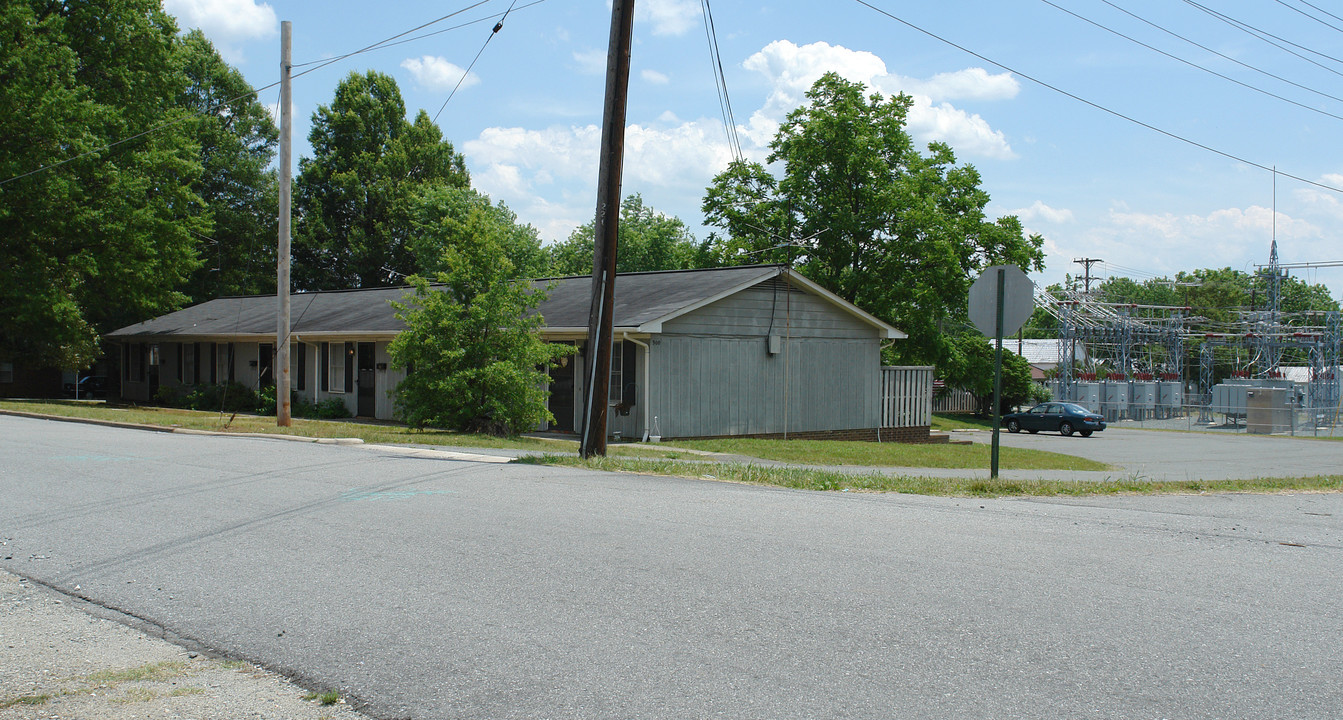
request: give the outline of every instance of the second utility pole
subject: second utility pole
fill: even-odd
[[[612,313],[616,268],[622,168],[634,0],[614,0],[608,58],[602,142],[600,156],[596,214],[594,225],[594,255],[591,305],[587,339],[585,392],[580,454],[584,458],[606,454],[607,418],[613,322]]]

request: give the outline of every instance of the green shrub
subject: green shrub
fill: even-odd
[[[234,382],[221,385],[208,384],[198,386],[185,397],[185,406],[195,410],[224,412],[253,411],[260,404],[256,393],[246,386]]]
[[[275,415],[277,411],[277,399],[275,385],[263,386],[256,395],[257,400],[255,407],[256,414],[265,415]]]
[[[178,387],[161,386],[156,391],[154,397],[154,403],[158,406],[179,408],[187,406],[187,398],[182,392],[182,388]]]
[[[312,406],[312,411],[310,416],[319,419],[338,419],[351,417],[351,414],[343,401],[339,398],[330,398]]]

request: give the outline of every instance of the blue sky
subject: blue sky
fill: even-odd
[[[819,74],[832,70],[885,94],[903,91],[916,98],[908,127],[916,142],[945,141],[981,172],[993,215],[1014,214],[1046,240],[1048,270],[1032,278],[1049,284],[1082,271],[1074,258],[1101,258],[1092,273],[1140,279],[1208,266],[1252,271],[1267,260],[1275,233],[1282,262],[1342,261],[1343,194],[1286,176],[1343,189],[1343,98],[1343,55],[1343,9],[1321,0],[1224,1],[1214,0],[1031,0],[922,3],[867,0],[909,26],[853,0],[800,1],[738,0],[711,6],[738,132],[746,155],[763,161],[775,128]],[[294,80],[295,156],[306,155],[311,115],[349,72],[374,69],[396,77],[411,114],[425,108],[466,158],[474,186],[508,205],[550,242],[593,217],[609,6],[605,0],[519,0],[499,33],[480,51],[508,0],[491,0],[405,37],[447,31],[344,59]],[[623,193],[642,193],[648,205],[683,219],[700,239],[707,234],[699,207],[705,188],[731,158],[715,89],[700,0],[637,0]],[[424,1],[165,0],[183,28],[199,27],[256,88],[278,80],[280,20],[293,21],[296,64],[335,58],[468,7],[475,0]],[[1274,173],[1151,130],[1043,86],[1039,82],[1193,142],[1280,172]],[[1343,295],[1343,268],[1294,271],[1297,276]],[[1256,89],[1247,88],[1124,39],[1087,20]],[[478,51],[481,57],[450,101],[448,95]],[[1274,35],[1288,53],[1246,30]],[[276,104],[278,90],[262,92],[262,103]]]

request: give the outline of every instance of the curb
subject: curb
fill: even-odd
[[[0,409],[0,415],[5,415],[55,421],[97,425],[118,428],[177,434],[258,438],[321,444],[340,445],[351,445],[364,444],[361,438],[316,438],[282,434],[227,432],[163,426],[88,418],[73,417],[4,409]]]

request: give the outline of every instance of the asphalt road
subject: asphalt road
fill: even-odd
[[[0,567],[160,625],[176,635],[344,693],[381,718],[967,718],[1339,718],[1343,711],[1343,495],[1239,495],[995,501],[796,491],[681,479],[401,456],[355,446],[324,446],[245,438],[171,435],[0,416]]]

